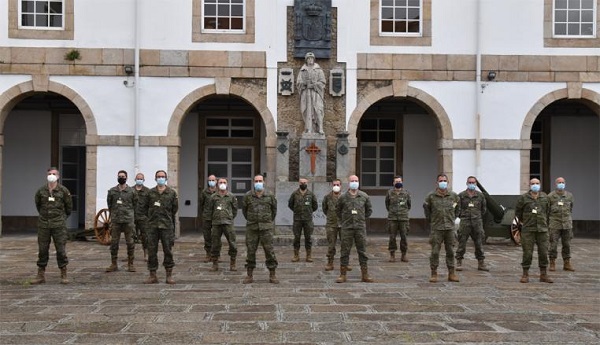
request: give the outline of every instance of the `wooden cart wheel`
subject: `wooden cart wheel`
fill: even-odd
[[[104,208],[99,211],[96,216],[94,222],[95,236],[99,243],[105,245],[109,245],[111,242],[110,217],[110,213],[108,209]]]
[[[521,243],[521,224],[518,218],[514,217],[510,227],[510,235],[512,240],[515,244],[516,245],[520,245]]]

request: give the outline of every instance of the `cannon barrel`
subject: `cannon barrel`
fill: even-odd
[[[477,185],[478,187],[484,195],[487,205],[487,210],[493,215],[494,222],[499,223],[501,222],[505,213],[505,207],[504,207],[493,199],[490,195],[481,184],[478,180]]]

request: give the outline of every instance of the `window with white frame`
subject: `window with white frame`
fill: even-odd
[[[578,37],[585,38],[590,38],[595,37],[596,27],[596,17],[597,5],[595,0],[554,0],[553,17],[553,33],[554,37],[565,37],[574,38]]]
[[[53,29],[64,29],[64,0],[29,0],[27,1],[19,1],[19,28],[23,28],[42,29],[46,30]]]
[[[202,27],[204,32],[225,32],[229,33],[234,32],[245,33],[245,0],[203,0],[203,6]]]
[[[380,0],[380,33],[384,35],[418,36],[422,34],[422,12],[423,8],[422,4],[422,0]]]

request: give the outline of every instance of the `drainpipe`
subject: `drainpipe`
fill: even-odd
[[[481,22],[481,1],[475,1],[477,14],[476,35],[476,113],[475,126],[476,124],[475,133],[475,148],[476,154],[475,161],[476,175],[479,179],[481,172],[481,107],[483,92],[484,88],[481,81],[481,38],[482,36],[481,31],[482,27]]]
[[[135,0],[135,37],[134,60],[135,81],[134,82],[134,169],[136,174],[140,171],[139,164],[139,155],[140,147],[139,143],[140,105],[140,77],[139,73],[140,65],[140,32],[141,34],[140,25],[140,0]]]

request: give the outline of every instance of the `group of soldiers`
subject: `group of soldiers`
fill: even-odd
[[[108,190],[107,203],[111,217],[111,265],[104,271],[113,272],[118,270],[117,262],[120,237],[124,233],[127,247],[128,271],[135,272],[134,257],[136,238],[141,242],[149,273],[146,284],[158,283],[158,244],[160,239],[164,255],[163,263],[166,273],[166,283],[175,284],[173,277],[173,248],[178,199],[176,191],[167,186],[167,172],[159,169],[155,174],[156,187],[150,189],[144,185],[145,179],[142,173],[136,174],[134,187],[127,185],[127,172],[122,170],[117,173],[117,185]],[[430,264],[431,272],[430,283],[438,282],[439,253],[444,243],[449,282],[459,282],[456,271],[461,271],[468,238],[473,238],[479,271],[488,271],[482,246],[484,240],[483,217],[487,211],[485,196],[477,189],[477,180],[473,175],[467,178],[466,189],[458,194],[448,189],[448,176],[439,173],[436,188],[426,196],[423,206],[426,218],[431,228],[429,242],[431,246]],[[521,235],[523,254],[521,283],[528,283],[534,245],[538,246],[538,261],[540,269],[540,282],[553,283],[546,269],[555,270],[558,240],[562,241],[563,270],[574,271],[570,261],[570,241],[572,237],[572,221],[573,195],[565,189],[565,179],[560,177],[555,180],[556,189],[547,195],[540,190],[540,182],[537,178],[530,181],[530,190],[518,198],[515,214],[522,224]],[[369,196],[359,188],[358,176],[350,175],[348,191],[343,192],[340,179],[332,180],[331,190],[320,203],[326,218],[326,234],[328,242],[326,271],[333,271],[338,237],[341,243],[340,272],[337,283],[346,283],[351,247],[356,246],[362,282],[375,282],[368,273],[366,220],[372,215],[372,206]],[[36,192],[35,201],[39,214],[38,227],[38,273],[32,284],[44,283],[51,238],[55,244],[58,266],[61,272],[61,283],[66,284],[68,259],[65,248],[67,238],[66,221],[72,209],[71,196],[67,188],[58,183],[59,171],[53,167],[47,171],[47,183]],[[231,271],[236,271],[237,250],[234,220],[238,212],[237,198],[229,191],[227,179],[209,175],[207,181],[207,187],[199,193],[199,208],[206,255],[203,262],[212,263],[210,271],[218,271],[223,234],[228,242]],[[277,284],[276,270],[278,263],[273,246],[277,201],[274,195],[265,189],[264,175],[255,175],[253,181],[253,188],[244,195],[242,202],[242,213],[246,220],[245,244],[247,248],[245,284],[252,284],[258,246],[263,246],[270,283]],[[409,222],[412,195],[404,188],[402,176],[396,176],[385,198],[387,218],[389,261],[395,262],[399,235],[400,262],[407,262]],[[298,189],[291,193],[287,205],[293,213],[293,262],[300,261],[301,238],[304,234],[305,262],[312,262],[313,213],[319,208],[316,196],[308,187],[308,179],[300,178]],[[458,228],[458,248],[454,254],[455,228]]]

